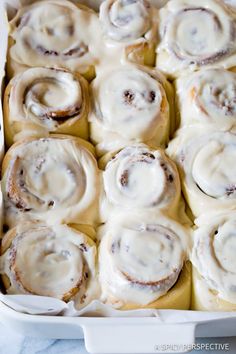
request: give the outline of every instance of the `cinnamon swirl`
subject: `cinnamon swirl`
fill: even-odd
[[[98,55],[96,43],[99,42],[100,25],[98,17],[96,13],[82,5],[76,5],[69,1],[50,0],[48,1],[40,1],[28,6],[21,8],[14,19],[10,22],[10,45],[8,59],[8,76],[12,77],[17,73],[29,67],[36,67],[40,66],[53,67],[59,67],[83,74],[86,78],[90,79],[94,77],[95,71],[94,67],[98,60],[97,55]],[[96,39],[93,35],[96,34]]]
[[[107,164],[103,173],[104,195],[102,216],[106,219],[106,215],[108,216],[114,212],[123,209],[135,211],[145,211],[157,213],[160,210],[164,210],[168,213],[177,213],[180,203],[181,188],[177,169],[175,165],[165,154],[163,150],[151,150],[146,146],[141,144],[127,147],[122,150],[113,157]]]
[[[100,187],[100,176],[96,161],[93,155],[88,149],[92,150],[92,146],[88,143],[78,138],[74,138],[69,136],[56,135],[49,138],[33,139],[28,138],[13,145],[8,151],[3,162],[3,173],[2,186],[5,204],[5,221],[8,226],[12,227],[16,225],[21,221],[32,220],[37,220],[44,221],[50,224],[61,223],[69,223],[92,224],[97,223],[97,206]]]
[[[204,130],[198,137],[195,129],[182,129],[176,139],[172,141],[168,149],[168,153],[177,163],[179,167],[181,179],[183,183],[183,190],[187,201],[193,213],[196,217],[209,210],[225,210],[236,209],[236,176],[235,172],[236,150],[236,135],[228,132],[217,132]]]
[[[169,1],[166,6],[160,10],[160,33],[161,41],[157,49],[157,56],[156,67],[171,77],[177,77],[184,73],[207,67],[217,67],[230,68],[235,66],[236,58],[236,43],[235,39],[236,33],[236,14],[229,9],[222,1],[216,0],[200,0],[194,4],[192,0],[175,0]]]
[[[93,106],[93,110],[89,118],[91,125],[91,139],[96,146],[98,155],[102,155],[110,151],[116,151],[131,143],[140,142],[144,142],[151,145],[156,146],[164,145],[168,140],[170,123],[170,116],[169,103],[167,98],[171,89],[170,85],[161,74],[153,70],[138,66],[125,65],[112,70],[109,70],[96,77],[92,84]]]
[[[136,63],[154,66],[155,60],[156,25],[154,20],[155,18],[155,10],[147,0],[106,0],[101,4],[100,11],[100,19],[102,26],[106,45],[114,52],[117,48],[117,53],[122,52],[124,58]]]
[[[198,125],[207,126],[213,129],[227,131],[227,130],[236,131],[236,73],[231,72],[221,69],[210,69],[200,71],[191,75],[180,78],[177,81],[177,94],[179,110],[181,118],[181,126]]]
[[[14,142],[23,138],[34,136],[39,137],[46,136],[51,132],[76,135],[86,139],[88,138],[88,123],[87,119],[89,110],[89,104],[88,85],[86,80],[79,74],[73,74],[65,70],[60,69],[38,68],[31,68],[13,78],[10,82],[5,92],[4,107],[4,115],[5,133],[7,144],[10,145]]]
[[[188,239],[185,229],[172,220],[160,215],[159,217],[148,221],[138,217],[129,217],[114,220],[101,228],[99,232],[101,238],[101,242],[99,252],[99,275],[102,291],[102,300],[124,310],[138,308],[164,308],[189,309],[190,297],[191,279],[189,266],[185,264]]]
[[[59,225],[49,226],[27,223],[24,225],[19,225],[9,231],[4,237],[2,243],[0,261],[2,278],[8,294],[26,294],[54,297],[65,301],[74,300],[76,307],[80,308],[88,304],[97,295],[96,278],[96,246],[94,242],[84,234],[66,225]]]
[[[217,215],[206,215],[196,220],[198,228],[195,232],[194,237],[194,244],[192,252],[192,261],[194,266],[193,279],[193,290],[192,307],[196,310],[227,311],[236,310],[236,265],[235,261],[236,227],[236,212],[228,212]]]

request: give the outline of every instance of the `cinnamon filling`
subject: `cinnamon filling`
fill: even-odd
[[[127,274],[123,272],[121,272],[129,282],[131,282],[133,286],[144,287],[151,287],[154,292],[156,288],[157,289],[164,288],[171,285],[172,287],[173,283],[173,278],[175,279],[178,274],[180,273],[180,269],[173,269],[173,273],[167,277],[158,281],[151,281],[147,282],[141,281],[134,279],[130,276]]]
[[[226,195],[229,196],[233,195],[236,191],[236,184],[232,185],[226,188]]]
[[[136,163],[143,162],[148,163],[152,163],[152,160],[155,160],[155,156],[152,154],[148,152],[145,152],[140,155],[134,158],[130,161],[131,163],[131,165]],[[127,168],[122,174],[120,178],[120,182],[123,187],[127,186],[129,181],[129,172]]]
[[[130,90],[126,90],[124,93],[124,102],[127,104],[132,104],[135,98],[135,94]]]
[[[150,265],[144,249],[143,257],[141,253],[136,253],[136,250],[139,252],[141,244],[136,248],[136,246],[132,247],[131,241],[127,237],[127,245],[122,237],[112,242],[110,250],[114,257],[123,252],[128,253],[130,258],[132,256],[133,261],[137,263],[137,268],[140,271],[135,273],[135,265],[130,263],[131,261],[127,258],[128,262],[126,268],[123,257],[128,257],[124,255],[120,259],[121,264],[116,265],[117,269],[122,276],[129,282],[132,287],[139,289],[146,288],[150,288],[150,291],[157,292],[164,289],[170,289],[175,283],[182,269],[182,264],[178,266],[173,265],[171,268],[169,257],[165,262],[165,252],[173,252],[174,248],[175,236],[171,234],[171,230],[162,227],[158,225],[145,225],[145,228],[137,231],[142,232],[157,232],[164,242],[162,245],[162,240],[160,246],[162,251],[156,253],[156,261],[153,253],[152,257],[152,261]],[[154,274],[150,273],[151,268],[153,273],[154,272],[160,271],[160,275],[158,280],[158,273]],[[168,270],[167,275],[163,267],[165,263]],[[126,269],[130,266],[131,273]],[[159,270],[158,264],[160,264],[160,268]],[[166,251],[162,248],[166,248]],[[145,234],[143,236],[145,239]],[[138,234],[137,236],[139,241]],[[153,279],[157,278],[157,280]]]
[[[120,182],[123,187],[128,185],[128,180],[129,174],[128,170],[125,170],[121,176],[120,178]]]
[[[21,167],[21,161],[20,157],[16,157],[9,172],[6,189],[8,198],[13,205],[18,209],[22,211],[27,212],[32,210],[30,199],[31,199],[42,205],[46,203],[43,200],[31,193],[28,189],[25,184],[24,178],[24,171]]]
[[[70,56],[68,57],[75,56],[79,58],[83,56],[88,53],[88,49],[89,49],[87,45],[86,44],[82,42],[81,44],[80,42],[80,45],[67,51],[68,52],[63,53],[64,56]]]
[[[62,109],[55,110],[40,102],[41,98],[40,97],[40,92],[36,91],[38,90],[33,87],[38,84],[53,83],[57,83],[57,78],[53,79],[49,77],[45,77],[43,78],[34,80],[31,84],[25,91],[23,95],[24,99],[23,104],[25,106],[26,110],[32,106],[32,105],[36,105],[38,107],[37,112],[37,116],[41,119],[52,119],[58,121],[58,123],[62,123],[68,119],[73,118],[79,115],[81,111],[82,107],[80,102],[78,106],[77,102],[73,105],[68,106]]]
[[[129,105],[133,105],[137,108],[134,102],[136,97],[134,92],[131,90],[125,90],[123,96],[124,103]],[[147,93],[142,93],[142,95],[148,103],[153,103],[155,101],[156,97],[156,93],[153,91],[151,91]]]
[[[77,46],[67,51],[61,53],[55,50],[50,49],[46,49],[43,45],[38,45],[36,46],[36,50],[46,56],[59,56],[61,55],[67,57],[77,57],[79,58],[87,54],[88,52],[88,46],[84,43],[82,42]]]

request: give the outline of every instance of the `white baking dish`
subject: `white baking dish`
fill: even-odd
[[[17,312],[0,301],[0,321],[23,335],[44,338],[79,339],[84,337],[86,349],[92,353],[148,353],[171,352],[185,352],[191,350],[196,337],[209,337],[232,336],[236,335],[236,314],[232,313],[198,312],[191,311],[163,310],[157,311],[157,317],[122,317],[122,311],[119,317],[72,317],[37,315],[31,315]],[[2,81],[6,56],[7,36],[7,24],[3,5],[5,1],[0,0],[0,39],[1,43],[0,58],[0,83]],[[2,156],[4,143],[3,138],[3,129],[0,132],[1,136],[0,157]],[[13,5],[17,4],[17,0],[8,0],[7,2]],[[0,108],[0,120],[1,128],[3,128],[2,120],[2,111]],[[101,0],[89,0],[89,4],[93,1],[95,3]]]
[[[98,317],[69,317],[47,316],[38,316],[18,313],[0,302],[0,317],[2,322],[18,332],[24,335],[42,338],[77,339],[84,338],[87,351],[91,353],[149,353],[172,352],[185,352],[190,350],[194,343],[196,337],[208,337],[232,336],[236,335],[236,315],[232,313],[212,313],[188,311],[168,310],[161,310],[158,317],[135,317],[131,318],[127,317],[106,318]]]

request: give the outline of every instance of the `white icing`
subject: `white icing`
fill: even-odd
[[[55,137],[44,139],[34,140],[20,143],[11,150],[11,159],[3,177],[3,190],[6,206],[6,218],[10,225],[14,225],[20,220],[34,219],[44,220],[51,224],[58,222],[68,222],[93,223],[97,211],[93,207],[97,201],[97,197],[99,192],[100,179],[96,161],[92,154],[80,144],[80,140],[67,137]]]
[[[192,71],[202,67],[223,67],[228,68],[234,66],[236,49],[235,42],[235,14],[226,7],[221,1],[215,0],[199,0],[196,4],[189,0],[173,0],[168,2],[166,6],[160,10],[160,30],[161,42],[157,49],[157,67],[171,76],[178,76],[184,71]]]
[[[207,144],[201,148],[200,148],[195,157],[192,167],[192,174],[193,178],[197,184],[206,194],[215,198],[227,198],[226,189],[234,188],[232,187],[235,186],[235,171],[231,168],[234,164],[236,157],[236,152],[235,145],[224,145],[219,141],[212,141]],[[234,191],[231,196],[227,196],[230,197],[235,198]]]
[[[119,218],[113,219],[111,224],[104,227],[99,231],[101,238],[99,257],[100,271],[99,275],[102,289],[102,296],[104,300],[109,302],[118,301],[124,304],[129,303],[144,305],[152,302],[165,294],[175,283],[182,268],[185,257],[186,247],[186,235],[180,225],[173,221],[162,217],[156,218],[154,223],[142,222],[131,217],[122,222]]]
[[[34,123],[47,130],[48,131],[54,131],[61,125],[60,118],[69,119],[76,115],[76,119],[78,119],[80,113],[83,109],[84,101],[84,95],[83,91],[85,86],[81,87],[80,81],[72,74],[64,71],[44,68],[32,68],[17,76],[11,81],[12,88],[11,88],[9,101],[10,119],[11,124],[18,121],[22,122]]]
[[[92,84],[92,90],[94,102],[94,109],[89,119],[91,123],[91,137],[94,143],[108,144],[113,142],[114,144],[120,141],[121,146],[127,145],[128,142],[141,142],[152,141],[155,146],[166,141],[169,130],[169,106],[163,85],[162,76],[150,70],[135,66],[127,65],[108,71],[96,77]],[[103,150],[103,147],[99,148],[97,150]]]
[[[158,10],[151,6],[148,0],[107,0],[102,3],[99,15],[102,32],[103,49],[102,56],[99,67],[97,67],[97,71],[101,72],[109,67],[113,67],[130,62],[137,63],[143,65],[153,66],[155,58],[155,46],[157,42]]]
[[[50,227],[44,226],[36,226],[32,224],[17,227],[15,230],[16,235],[10,247],[1,257],[1,260],[4,265],[4,269],[1,269],[1,273],[8,276],[11,285],[8,291],[9,294],[28,294],[32,293],[37,295],[57,297],[61,299],[75,289],[75,292],[71,296],[81,305],[88,302],[88,293],[91,301],[91,294],[89,294],[90,283],[95,282],[96,270],[95,266],[96,246],[92,242],[88,243],[87,236],[64,225],[59,225]],[[9,231],[14,233],[14,230]],[[87,277],[84,276],[87,272]]]
[[[235,170],[234,170],[236,155],[236,135],[226,132],[215,132],[204,128],[196,133],[196,129],[191,129],[187,128],[179,131],[179,134],[175,140],[173,140],[168,148],[168,153],[179,165],[186,198],[192,211],[195,216],[199,216],[207,210],[216,210],[235,209],[236,187]]]
[[[162,150],[150,150],[146,145],[135,145],[126,148],[119,152],[114,158],[109,161],[103,174],[105,194],[109,204],[107,209],[118,209],[123,208],[133,210],[157,210],[164,209],[170,211],[171,208],[176,208],[180,197],[180,183],[177,170],[173,163],[167,157]]]
[[[204,279],[209,288],[215,290],[219,298],[236,304],[236,261],[235,257],[236,245],[236,235],[235,231],[236,227],[236,213],[229,213],[212,217],[201,224],[201,220],[196,222],[199,224],[199,228],[195,231],[194,238],[194,244],[192,252],[192,261],[198,271]]]
[[[100,10],[100,19],[103,25],[103,30],[105,34],[110,38],[116,41],[127,41],[141,37],[150,29],[151,25],[151,11],[149,3],[145,0],[107,0],[102,3]]]
[[[222,69],[211,69],[207,70],[203,70],[188,76],[177,79],[177,93],[179,106],[181,117],[181,126],[196,124],[208,125],[214,128],[222,130],[235,130],[236,124],[236,74]]]
[[[49,0],[51,1],[41,1],[24,8],[20,9],[16,17],[11,24],[12,28],[11,35],[15,42],[14,46],[10,49],[10,56],[16,63],[27,66],[39,66],[62,67],[83,73],[87,71],[90,65],[94,65],[98,60],[98,53],[95,51],[99,48],[96,44],[99,40],[100,26],[97,14],[89,10],[82,7],[78,7],[69,1]],[[15,28],[18,20],[21,23]],[[93,34],[96,33],[96,41]]]

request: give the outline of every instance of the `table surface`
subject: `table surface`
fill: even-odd
[[[16,333],[0,324],[0,354],[87,354],[87,351],[85,349],[83,340],[53,340],[49,339],[45,340],[24,337]],[[210,350],[192,351],[191,353],[195,354],[199,353],[204,354],[232,354],[236,354],[236,337],[231,337],[227,338],[217,338],[199,339],[198,343],[229,343],[229,350],[221,351]]]

